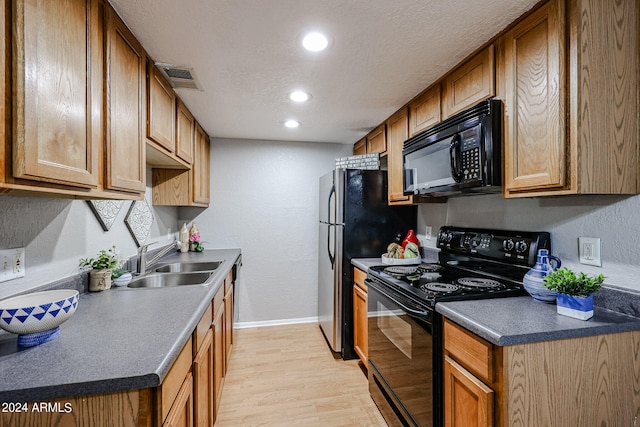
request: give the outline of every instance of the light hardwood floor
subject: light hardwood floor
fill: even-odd
[[[334,358],[317,324],[299,324],[234,330],[234,345],[221,399],[220,410],[214,427],[277,426],[315,426],[322,427],[355,426],[387,426],[368,392],[368,382],[356,360],[346,361]]]

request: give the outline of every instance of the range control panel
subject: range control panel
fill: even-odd
[[[550,249],[550,234],[546,232],[528,232],[507,230],[477,229],[446,226],[440,229],[438,236],[437,245],[442,251],[457,254],[466,254],[508,263],[534,266],[538,249]]]

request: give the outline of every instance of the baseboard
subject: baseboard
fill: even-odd
[[[264,321],[244,322],[237,322],[233,325],[235,329],[253,328],[259,327],[274,326],[295,324],[312,323],[318,323],[318,317],[308,317],[306,318],[283,319],[275,320]]]

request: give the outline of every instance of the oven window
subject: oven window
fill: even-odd
[[[376,319],[378,328],[386,337],[399,350],[408,358],[412,358],[412,328],[411,324],[403,319],[404,312],[400,310],[393,311],[385,306],[384,304],[378,301],[378,307],[377,312],[378,316]]]

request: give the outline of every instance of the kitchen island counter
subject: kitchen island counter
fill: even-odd
[[[504,346],[562,339],[640,330],[640,318],[627,315],[595,306],[593,319],[584,321],[557,314],[556,305],[539,302],[528,296],[518,297],[447,302],[436,303],[436,311],[445,317],[495,345]]]
[[[184,286],[161,288],[113,288],[101,292],[81,294],[77,311],[71,318],[60,326],[60,337],[48,343],[29,348],[18,348],[16,334],[0,333],[0,402],[30,402],[50,399],[156,387],[161,384],[175,360],[189,338],[205,310],[210,309],[212,300],[240,255],[240,249],[209,249],[199,253],[174,253],[163,258],[161,262],[201,262],[224,261],[211,277],[206,285]]]

